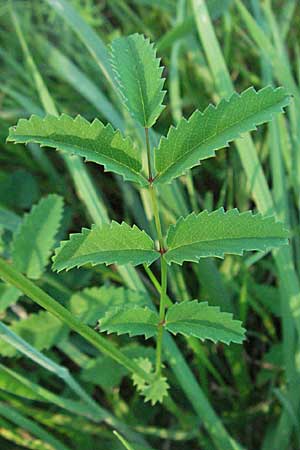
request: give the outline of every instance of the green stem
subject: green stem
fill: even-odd
[[[161,224],[159,214],[157,197],[155,187],[151,184],[150,183],[149,189],[151,198],[152,206],[155,222],[156,229],[158,237],[161,252],[162,251],[164,250],[164,240],[162,234]]]
[[[156,361],[156,375],[160,376],[161,372],[162,350],[163,334],[165,318],[166,303],[167,281],[167,264],[163,255],[162,254],[161,261],[161,287],[160,302],[159,317],[159,321],[157,335]]]
[[[161,282],[160,299],[159,318],[159,322],[157,332],[156,362],[156,375],[160,377],[161,370],[163,334],[165,315],[166,304],[167,298],[167,264],[165,260],[163,255],[165,251],[161,225],[159,213],[158,202],[156,191],[156,189],[153,185],[153,176],[151,164],[151,151],[149,137],[149,132],[148,128],[145,128],[146,143],[147,151],[148,168],[149,182],[149,188],[152,206],[156,229],[160,247],[161,259]],[[156,284],[154,282],[154,287]]]
[[[149,130],[148,128],[144,128],[145,132],[146,143],[147,153],[148,172],[148,176],[150,184],[152,183],[153,179],[153,174],[151,164],[151,154],[150,143],[149,134]]]
[[[16,287],[35,302],[48,311],[79,334],[88,341],[96,348],[116,361],[125,367],[131,372],[135,373],[142,377],[145,381],[151,382],[153,378],[143,370],[135,363],[131,359],[127,357],[112,344],[86,325],[82,323],[76,318],[65,308],[23,275],[1,258],[0,259],[0,277],[5,281]]]

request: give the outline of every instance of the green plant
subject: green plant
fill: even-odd
[[[273,217],[263,217],[248,211],[240,213],[235,208],[226,212],[221,208],[213,212],[204,211],[181,217],[164,232],[160,219],[160,199],[157,188],[172,181],[204,160],[215,155],[216,150],[226,147],[244,133],[255,130],[256,126],[269,121],[289,103],[290,97],[283,88],[266,87],[258,91],[251,87],[240,95],[235,93],[215,106],[209,105],[204,112],[195,111],[189,119],[181,119],[176,128],[171,127],[166,137],[162,137],[157,147],[152,150],[150,131],[164,108],[163,71],[153,45],[141,35],[135,34],[125,38],[120,38],[112,42],[112,66],[115,76],[115,85],[123,101],[138,126],[144,129],[146,156],[145,171],[143,165],[143,153],[130,136],[125,138],[109,124],[105,125],[97,119],[90,123],[79,115],[74,119],[64,114],[58,117],[49,115],[42,119],[34,114],[30,119],[20,119],[17,125],[10,129],[8,141],[18,143],[34,143],[84,157],[88,161],[103,165],[106,171],[113,172],[149,191],[158,244],[146,233],[135,226],[131,227],[126,222],[97,225],[70,236],[69,240],[62,242],[55,254],[53,268],[57,272],[87,265],[107,264],[144,264],[151,276],[150,265],[159,259],[161,268],[159,313],[145,305],[129,305],[124,302],[106,310],[104,316],[99,319],[99,332],[123,334],[127,333],[132,336],[156,337],[156,357],[155,368],[149,358],[136,358],[135,364],[130,364],[107,346],[106,352],[133,371],[133,380],[139,392],[153,404],[162,401],[167,394],[169,385],[163,373],[162,356],[164,333],[180,334],[213,341],[242,343],[245,332],[240,321],[234,320],[232,315],[198,300],[171,302],[167,294],[168,266],[173,263],[181,265],[186,261],[197,262],[201,258],[214,257],[223,258],[225,254],[242,255],[244,251],[258,250],[264,252],[288,243],[288,232]]]

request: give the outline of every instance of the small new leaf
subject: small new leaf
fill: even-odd
[[[159,253],[154,250],[154,242],[146,233],[135,226],[131,227],[123,221],[121,225],[113,220],[110,224],[105,224],[98,226],[94,225],[91,230],[83,228],[81,233],[71,234],[69,240],[62,242],[60,247],[56,251],[54,258],[53,270],[60,271],[65,269],[68,270],[74,267],[79,267],[88,264],[95,265],[105,263],[106,265],[115,263],[120,265],[131,264],[135,266],[143,263],[150,264],[154,261],[159,258]]]
[[[63,199],[57,195],[49,195],[41,200],[38,204],[34,206],[28,214],[26,214],[17,232],[14,237],[12,252],[14,266],[20,271],[26,274],[28,278],[37,279],[40,277],[49,261],[50,253],[55,243],[55,237],[59,227],[63,210]]]
[[[174,262],[181,265],[184,261],[198,262],[201,257],[216,257],[223,258],[225,253],[230,254],[242,255],[244,251],[256,250],[257,251],[266,251],[271,249],[288,243],[288,232],[281,223],[275,221],[274,217],[263,217],[259,214],[254,214],[250,211],[239,213],[238,209],[233,209],[226,212],[222,208],[210,213],[205,210],[197,215],[193,213],[185,218],[180,218],[175,225],[171,225],[168,231],[167,240],[167,246],[168,250],[164,256],[168,263]]]
[[[101,332],[116,333],[119,335],[128,333],[130,337],[134,336],[143,335],[147,339],[155,335],[157,331],[158,321],[158,314],[146,307],[125,307],[118,307],[109,309],[103,318],[99,320],[99,329]]]
[[[147,186],[147,179],[141,174],[142,166],[141,159],[130,138],[124,138],[119,131],[115,131],[110,124],[105,125],[97,119],[90,123],[82,117],[78,116],[74,119],[64,113],[58,117],[47,115],[44,119],[34,115],[28,120],[24,119],[20,119],[16,127],[11,127],[9,131],[8,142],[23,143],[35,142],[43,146],[55,148],[66,152],[84,157],[86,161],[91,161],[104,166],[106,170],[112,172],[122,175],[126,181],[127,180],[138,183],[142,186]]]
[[[112,64],[116,77],[120,93],[131,115],[144,127],[150,128],[154,124],[164,108],[162,104],[165,94],[163,90],[164,79],[161,78],[163,67],[160,67],[160,60],[156,56],[156,51],[153,44],[141,34],[134,34],[127,37],[118,38],[112,42]]]
[[[152,371],[153,373],[153,365],[149,358],[141,357],[137,358],[135,358],[135,361],[146,373],[151,374]],[[133,383],[136,388],[138,392],[142,392],[147,385],[147,382],[137,374],[133,372],[132,377]]]
[[[166,378],[162,376],[155,377],[151,383],[149,383],[142,379],[138,375],[134,374],[132,376],[133,382],[136,387],[137,391],[145,397],[145,402],[150,401],[153,407],[157,403],[162,403],[164,398],[164,397],[168,396],[169,385]],[[145,372],[154,375],[152,362],[147,358],[138,358],[134,360]]]
[[[166,377],[160,376],[160,377],[156,379],[150,384],[146,385],[142,392],[145,398],[145,402],[150,401],[152,406],[153,406],[157,403],[162,403],[164,398],[168,395],[169,383],[168,385],[167,379]]]
[[[242,326],[242,322],[233,319],[232,314],[221,312],[219,307],[209,306],[206,301],[200,303],[196,300],[191,301],[186,301],[172,305],[167,311],[165,327],[166,329],[176,335],[178,333],[188,336],[193,336],[202,340],[209,339],[216,343],[220,341],[226,344],[231,342],[240,343],[244,340],[246,331]]]
[[[290,97],[283,88],[274,89],[268,86],[256,92],[254,88],[249,88],[240,95],[235,93],[227,100],[223,99],[217,106],[209,105],[204,112],[195,111],[188,120],[183,118],[176,128],[171,127],[167,136],[162,138],[155,153],[156,157],[155,162],[157,173],[154,183],[169,183],[175,178],[182,175],[186,170],[195,166],[202,160],[215,156],[215,151],[228,146],[231,141],[240,138],[242,134],[256,129],[257,125],[270,121],[275,113],[282,112],[283,107],[287,106],[290,101]]]

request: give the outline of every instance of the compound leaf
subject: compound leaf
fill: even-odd
[[[260,251],[265,251],[288,243],[288,232],[280,222],[276,222],[274,217],[262,217],[261,214],[254,214],[250,211],[240,213],[237,209],[233,209],[226,212],[221,208],[210,213],[206,210],[197,215],[194,212],[185,218],[180,218],[175,225],[171,225],[168,231],[167,240],[167,251],[164,255],[168,263],[174,262],[181,265],[184,261],[191,261],[196,262],[203,257],[216,257],[223,258],[225,253],[240,255],[245,251],[255,250]]]
[[[158,314],[146,307],[137,307],[115,307],[108,310],[103,318],[99,320],[99,327],[101,332],[107,331],[109,333],[116,333],[119,335],[128,333],[130,337],[140,335],[144,335],[146,339],[155,335],[157,331],[158,321]]]
[[[227,100],[223,99],[217,106],[209,105],[204,112],[195,111],[188,120],[183,118],[176,128],[171,127],[167,136],[162,138],[155,153],[157,175],[154,183],[169,183],[173,179],[183,174],[186,170],[195,166],[202,160],[215,156],[215,151],[228,146],[230,142],[240,137],[243,133],[255,130],[257,125],[270,121],[275,113],[281,112],[283,107],[289,105],[290,97],[283,88],[274,89],[268,86],[256,92],[254,88],[249,88],[240,95],[235,93]]]
[[[161,78],[163,67],[160,67],[160,60],[156,56],[156,51],[152,43],[142,35],[138,34],[134,34],[127,37],[118,38],[112,42],[112,64],[116,77],[120,93],[129,111],[136,120],[144,127],[150,128],[154,124],[164,108],[162,104],[165,94],[163,90],[164,79]]]
[[[71,234],[69,241],[63,241],[60,246],[56,251],[54,258],[53,270],[60,271],[65,269],[68,270],[74,267],[79,267],[89,263],[93,265],[104,263],[107,265],[115,263],[120,265],[131,264],[135,266],[144,263],[150,264],[154,261],[159,258],[159,254],[154,248],[154,242],[146,233],[135,226],[131,227],[123,221],[121,225],[113,220],[110,224],[103,224],[99,226],[94,225],[91,230],[83,228],[81,233]]]
[[[14,266],[20,271],[26,274],[29,278],[36,279],[40,277],[48,263],[50,254],[55,242],[55,238],[61,221],[63,210],[63,201],[60,196],[53,194],[41,199],[38,204],[34,206],[29,213],[25,215],[23,220],[14,237],[12,252]]]
[[[47,115],[44,119],[34,115],[28,120],[24,119],[20,119],[15,127],[11,127],[9,131],[8,142],[24,143],[35,142],[41,145],[58,149],[66,152],[84,157],[86,161],[91,161],[104,166],[106,170],[112,172],[122,175],[124,179],[135,182],[143,186],[147,186],[147,179],[141,174],[142,164],[139,155],[133,143],[129,137],[123,138],[119,130],[115,131],[110,124],[105,125],[97,119],[90,123],[79,115],[74,119],[64,113],[58,117]]]
[[[240,343],[244,340],[245,330],[242,326],[241,322],[233,319],[232,314],[221,312],[219,307],[209,306],[207,302],[203,302],[199,303],[196,299],[192,301],[186,301],[172,305],[168,310],[166,315],[165,328],[174,334],[180,333],[186,336],[193,336],[202,340],[209,339],[215,342],[221,341],[227,345],[231,342]]]

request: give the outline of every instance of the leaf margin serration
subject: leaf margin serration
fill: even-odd
[[[175,263],[181,266],[186,261],[198,263],[200,259],[207,256],[196,256],[193,258],[185,259],[180,262],[174,259],[170,259],[170,253],[181,246],[173,248],[169,246],[170,242],[170,236],[174,235],[176,229],[181,223],[185,223],[191,219],[200,217],[204,215],[211,216],[217,215],[224,216],[235,216],[239,217],[248,216],[253,220],[262,220],[276,226],[281,226],[286,235],[280,239],[284,240],[283,245],[288,245],[289,231],[281,221],[277,220],[274,215],[267,215],[265,216],[259,212],[253,214],[253,211],[249,210],[241,212],[236,208],[225,211],[224,207],[221,207],[216,210],[209,212],[208,210],[204,210],[197,214],[194,211],[185,217],[181,216],[175,223],[170,225],[167,233],[166,242],[167,248],[164,256],[168,264]],[[228,254],[242,256],[247,249],[244,249],[240,252],[223,252],[212,254],[206,257],[214,257],[224,259],[225,255]],[[274,246],[269,247],[265,245],[264,249],[257,249],[258,252],[266,252],[272,250]]]
[[[75,117],[72,117],[67,114],[63,113],[58,116],[55,116],[47,113],[44,117],[41,117],[36,114],[32,114],[28,119],[20,118],[16,125],[9,128],[9,134],[5,142],[21,143],[26,144],[33,142],[39,143],[40,147],[50,147],[67,154],[73,154],[82,157],[85,162],[92,162],[103,166],[105,172],[112,172],[122,176],[125,181],[130,181],[138,184],[142,187],[146,187],[148,185],[148,181],[142,172],[142,163],[139,158],[139,154],[132,139],[128,136],[124,136],[119,129],[114,129],[110,123],[104,124],[96,117],[91,123],[78,113]],[[90,156],[85,156],[85,150],[81,148],[72,149],[70,145],[68,150],[61,149],[59,145],[51,145],[51,135],[44,138],[44,143],[40,143],[35,136],[17,135],[15,134],[19,128],[27,123],[31,125],[33,121],[38,121],[41,123],[41,127],[45,127],[48,121],[52,120],[63,121],[68,121],[74,126],[78,123],[88,128],[92,131],[94,127],[100,127],[100,129],[104,131],[108,130],[113,134],[113,138],[119,138],[124,145],[130,145],[135,153],[135,157],[129,155],[130,158],[135,160],[136,167],[130,167],[119,161],[114,160],[106,155],[94,152],[94,158],[92,150],[86,149]],[[124,166],[126,172],[132,172],[132,174],[124,173],[118,166]],[[109,159],[113,162],[106,162],[100,161],[101,156],[103,158]],[[115,163],[117,164],[116,168],[112,169],[110,165]],[[67,146],[66,144],[62,143],[60,144]]]
[[[156,311],[151,309],[146,306],[137,306],[139,305],[129,306],[124,305],[122,306],[116,306],[108,309],[103,317],[99,319],[98,323],[99,325],[99,331],[108,333],[108,335],[114,333],[118,335],[118,336],[122,335],[127,334],[131,337],[138,336],[143,336],[146,340],[156,335],[158,322],[159,322],[159,317]],[[112,317],[118,313],[129,311],[137,313],[138,312],[142,312],[151,314],[157,321],[156,326],[152,325],[155,329],[151,333],[144,330],[144,331],[140,333],[136,333],[132,332],[129,328],[121,332],[112,330],[105,327],[103,330],[103,324],[102,322]],[[140,322],[140,326],[144,326],[142,322]],[[148,325],[146,322],[146,326]]]
[[[140,123],[144,128],[150,128],[154,125],[164,109],[167,106],[163,104],[164,99],[167,91],[163,89],[164,87],[165,79],[162,75],[164,68],[161,64],[161,58],[157,56],[157,49],[154,43],[155,42],[151,42],[150,38],[140,33],[135,33],[128,36],[122,36],[113,40],[110,45],[110,61],[112,69],[117,85],[118,92],[125,106],[128,111],[136,121]],[[143,124],[139,119],[134,111],[130,109],[129,103],[130,103],[129,99],[125,92],[126,88],[123,83],[121,79],[120,74],[118,70],[118,65],[116,61],[116,51],[114,47],[114,43],[119,40],[129,40],[135,38],[141,38],[146,46],[148,46],[148,50],[152,53],[152,61],[155,62],[157,72],[158,76],[156,81],[159,86],[160,97],[161,97],[160,101],[148,119],[148,124]]]
[[[66,247],[70,242],[80,238],[96,229],[104,228],[108,228],[112,229],[112,227],[117,226],[127,228],[128,231],[133,231],[137,230],[144,236],[153,244],[153,258],[148,261],[143,261],[148,265],[152,264],[155,260],[159,258],[159,253],[155,250],[154,246],[154,242],[150,236],[146,232],[135,225],[129,226],[124,220],[120,223],[114,220],[109,223],[104,223],[100,225],[93,224],[90,229],[85,227],[82,228],[80,233],[71,233],[68,240],[61,241],[59,247],[56,248],[54,255],[52,259],[53,262],[52,269],[58,273],[64,270],[68,271],[74,268],[79,268],[89,263],[91,266],[95,266],[99,264],[104,264],[107,266],[112,264],[116,264],[120,265],[129,264],[137,265],[142,264],[142,262],[136,264],[132,261],[129,260],[125,263],[121,263],[116,260],[115,262],[102,262],[104,263],[94,262],[74,263],[67,267],[62,267],[58,268],[56,261],[62,249]],[[145,250],[150,252],[150,248]]]
[[[180,302],[174,303],[167,311],[165,321],[165,329],[174,335],[181,334],[187,337],[192,336],[196,337],[202,341],[209,340],[216,344],[216,343],[221,342],[227,345],[231,343],[241,344],[246,338],[246,334],[247,330],[243,326],[242,321],[233,318],[233,314],[226,311],[225,312],[221,311],[220,306],[210,305],[207,301],[203,302],[199,302],[196,298],[192,300],[187,300]],[[169,322],[168,319],[171,312],[177,309],[179,309],[185,306],[192,307],[197,305],[203,308],[207,307],[216,314],[220,314],[224,320],[228,320],[234,322],[235,325],[240,327],[240,335],[243,337],[240,339],[232,339],[216,338],[208,337],[200,338],[191,332],[190,334],[180,331],[173,332],[168,326]],[[231,333],[239,334],[231,330],[228,331]],[[213,328],[213,321],[212,326]]]
[[[242,135],[248,132],[255,131],[259,125],[266,123],[272,120],[275,114],[284,112],[284,108],[288,106],[291,96],[285,89],[286,88],[280,86],[275,88],[270,85],[268,85],[257,91],[252,85],[241,93],[233,92],[230,97],[221,99],[216,105],[211,103],[203,110],[203,112],[197,109],[191,114],[189,118],[182,117],[176,126],[172,125],[169,129],[166,136],[162,136],[157,146],[154,150],[155,158],[155,162],[156,176],[154,180],[154,184],[169,184],[176,178],[183,175],[187,170],[201,164],[201,162],[209,158],[216,156],[216,151],[229,147],[231,143],[237,139],[242,138]],[[230,104],[230,100],[237,98],[242,100],[249,92],[253,92],[258,97],[269,90],[271,94],[275,94],[281,91],[285,94],[285,96],[277,110],[273,112],[269,112],[268,118],[262,121],[256,123],[254,122],[252,126],[246,130],[238,133],[235,137],[228,139],[223,145],[209,151],[209,155],[202,158],[198,156],[193,163],[189,164],[183,169],[175,169],[175,175],[168,175],[170,168],[174,167],[174,160],[162,172],[158,166],[159,156],[159,152],[163,146],[167,145],[172,139],[176,139],[176,134],[180,132],[180,128],[192,122],[195,116],[200,115],[203,119],[206,113],[210,112],[210,110],[215,111],[225,104]],[[205,141],[200,144],[198,144],[191,150],[182,156],[178,161],[183,160],[187,153],[191,158],[191,154],[204,144]]]

